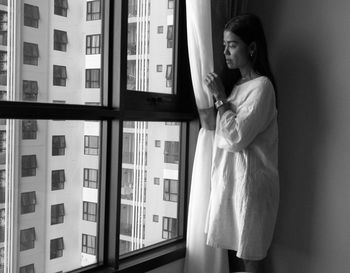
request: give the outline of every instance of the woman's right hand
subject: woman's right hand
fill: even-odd
[[[221,80],[218,75],[214,72],[209,72],[204,79],[204,82],[213,96],[214,96],[216,100],[226,100],[226,96],[225,89]]]

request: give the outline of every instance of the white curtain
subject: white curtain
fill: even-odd
[[[206,245],[206,236],[204,230],[210,193],[210,183],[212,151],[214,131],[207,128],[202,128],[199,133],[198,137],[193,169],[188,216],[187,235],[187,247],[184,270],[184,273],[228,273],[228,259],[226,250],[219,249],[210,247]],[[208,72],[213,71],[213,54],[212,39],[211,16],[211,4],[210,0],[186,0],[188,42],[189,58],[194,91],[197,106],[200,113],[213,106],[213,102],[212,97],[203,82],[203,78]]]

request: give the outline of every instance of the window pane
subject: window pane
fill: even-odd
[[[142,122],[134,121],[134,127],[128,126],[131,122],[124,122],[123,133],[122,177],[121,186],[121,192],[120,255],[165,241],[180,236],[178,226],[180,221],[178,211],[179,209],[178,198],[182,182],[179,176],[180,133],[181,133],[180,127],[181,123],[171,126],[166,125],[165,122]],[[156,140],[162,143],[176,143],[179,145],[172,145],[170,151],[178,156],[176,161],[169,163],[165,160],[164,145],[158,147],[154,145]],[[163,225],[163,219],[172,219],[166,222],[166,226]],[[160,180],[165,182],[160,184]],[[166,193],[167,198],[164,197]]]
[[[102,77],[101,57],[103,53],[102,40],[103,42],[102,23],[104,18],[102,1],[48,0],[46,1],[32,1],[28,3],[18,2],[23,4],[4,6],[0,4],[0,100],[18,100],[32,102],[58,103],[79,104],[101,105],[101,90],[103,86]],[[12,52],[12,60],[22,60],[21,68],[15,67],[13,63],[7,62],[9,56],[8,52]],[[15,37],[19,41],[23,41],[20,45],[21,50],[17,50],[19,46],[14,42],[8,43],[8,37]],[[21,15],[13,20],[8,20],[8,13]],[[7,82],[8,74],[17,75],[14,81]],[[88,70],[94,71],[89,74],[86,80],[86,74]],[[21,21],[20,29],[16,26]],[[11,26],[15,21],[16,25]]]
[[[129,8],[127,50],[127,89],[131,90],[172,94],[174,93],[173,84],[173,72],[174,24],[174,8],[168,8],[168,2],[163,0],[143,0],[139,1],[133,0],[128,1]],[[175,5],[173,0],[171,6]],[[162,67],[167,68],[166,71]]]
[[[18,268],[12,272],[25,272],[26,268],[35,268],[35,272],[66,272],[97,263],[98,246],[99,204],[99,175],[100,156],[95,154],[91,155],[84,153],[85,135],[100,138],[100,122],[88,121],[17,120],[0,120],[0,134],[3,148],[0,152],[0,250],[7,255],[15,255]],[[5,233],[11,231],[18,235],[17,244],[5,239]],[[27,138],[19,137],[27,132],[35,132],[35,138]],[[9,272],[7,268],[8,264],[4,263],[4,272]],[[96,142],[92,141],[92,147],[96,147]],[[18,192],[18,198],[11,197]],[[11,162],[6,162],[6,158],[11,158]],[[87,242],[83,243],[83,238],[87,238]],[[17,192],[10,192],[15,188]],[[65,153],[60,153],[63,148]]]

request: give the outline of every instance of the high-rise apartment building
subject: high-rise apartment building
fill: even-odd
[[[0,272],[41,273],[67,272],[97,262],[98,242],[100,167],[100,153],[101,123],[96,121],[27,120],[0,120]],[[103,0],[24,0],[19,3],[12,1],[10,6],[6,1],[0,1],[0,99],[18,100],[32,102],[100,105],[102,92],[103,16]],[[122,181],[120,213],[120,255],[178,236],[179,163],[180,157],[180,123],[170,122],[127,121],[123,125]],[[129,0],[128,39],[127,55],[128,89],[135,91],[173,93],[173,77],[174,1],[154,0]],[[15,10],[8,14],[9,7]]]

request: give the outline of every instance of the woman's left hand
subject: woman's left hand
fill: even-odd
[[[226,96],[225,89],[221,80],[218,75],[214,72],[211,72],[207,74],[208,75],[204,78],[204,82],[213,96],[214,96],[216,100],[226,100]]]

